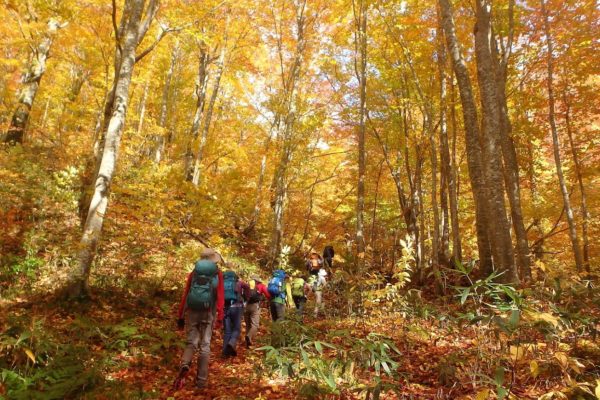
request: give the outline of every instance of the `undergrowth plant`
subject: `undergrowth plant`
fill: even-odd
[[[315,337],[318,332],[307,328],[293,321],[286,321],[277,324],[292,337],[282,346],[266,346],[256,349],[265,353],[265,366],[270,373],[293,381],[299,388],[299,394],[312,399],[320,394],[339,395],[350,392],[363,398],[378,398],[380,392],[393,386],[382,377],[394,378],[399,365],[397,359],[401,354],[392,340],[384,336],[373,333],[364,338],[356,338],[347,330],[337,330],[329,332],[325,340],[320,340]]]

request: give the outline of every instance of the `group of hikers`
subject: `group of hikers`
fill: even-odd
[[[282,269],[275,270],[266,285],[258,275],[252,275],[248,282],[243,281],[223,260],[219,253],[210,248],[204,249],[187,278],[186,286],[179,305],[177,324],[180,330],[186,328],[186,346],[182,356],[180,369],[174,384],[176,390],[183,387],[184,379],[190,371],[193,356],[199,349],[196,383],[197,388],[204,388],[207,382],[211,340],[213,329],[223,329],[223,346],[221,354],[223,358],[235,357],[237,353],[237,344],[242,332],[242,318],[245,323],[245,344],[247,348],[252,347],[260,324],[261,302],[268,302],[272,321],[276,322],[285,318],[286,307],[296,309],[295,316],[303,322],[308,295],[314,294],[315,306],[313,314],[316,320],[324,310],[323,297],[323,290],[327,285],[327,269],[332,270],[334,253],[333,247],[326,246],[322,256],[314,251],[310,253],[306,261],[307,278],[295,270],[289,275]],[[229,269],[221,271],[221,264]]]

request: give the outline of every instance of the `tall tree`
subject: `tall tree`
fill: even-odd
[[[438,0],[442,17],[442,21],[448,49],[459,89],[465,128],[467,161],[476,214],[475,221],[476,225],[477,241],[481,269],[486,275],[493,271],[491,246],[488,230],[490,224],[488,213],[489,204],[484,188],[483,163],[477,112],[470,76],[465,62],[460,50],[453,19],[453,11],[449,0]]]
[[[477,70],[482,111],[482,144],[485,180],[484,189],[488,199],[488,217],[490,223],[487,227],[493,256],[494,267],[504,275],[500,278],[507,282],[518,282],[518,274],[515,267],[513,250],[509,222],[507,217],[504,197],[505,193],[501,140],[501,117],[498,96],[498,92],[492,48],[491,37],[491,3],[487,0],[476,0],[476,7],[475,47]]]
[[[185,165],[185,177],[187,181],[191,181],[193,177],[194,167],[194,161],[195,157],[193,151],[193,143],[197,140],[200,130],[205,104],[206,94],[208,85],[209,73],[208,69],[210,61],[210,57],[204,42],[197,43],[199,49],[198,54],[198,69],[196,86],[194,93],[196,97],[195,109],[189,136],[186,142]]]
[[[120,25],[124,28],[116,32],[116,45],[119,56],[119,68],[114,88],[114,102],[110,119],[104,135],[105,140],[93,195],[89,207],[78,254],[78,269],[71,278],[72,282],[69,291],[71,296],[87,295],[89,289],[88,285],[90,272],[100,238],[105,215],[107,211],[112,180],[115,172],[121,137],[126,119],[126,115],[129,102],[129,89],[136,60],[136,48],[143,38],[155,15],[155,2],[151,0],[144,14],[145,0],[126,0],[122,18],[127,20]]]
[[[295,48],[289,69],[285,69],[283,63],[280,64],[280,72],[282,83],[282,93],[277,105],[277,110],[274,118],[277,135],[282,144],[280,159],[276,169],[272,185],[274,196],[272,203],[274,214],[274,220],[269,251],[269,261],[272,265],[276,263],[281,252],[284,229],[284,214],[288,188],[287,170],[295,149],[294,138],[294,128],[297,121],[297,86],[299,79],[306,46],[306,0],[294,0],[295,28]],[[275,21],[276,31],[280,31],[277,40],[278,51],[280,60],[284,60],[284,51],[282,41],[282,26]]]
[[[225,34],[224,40],[221,46],[220,53],[217,63],[217,67],[211,95],[205,115],[202,124],[202,130],[198,147],[194,166],[194,170],[192,178],[192,182],[195,186],[199,186],[201,179],[201,165],[203,158],[204,149],[206,145],[214,108],[219,92],[221,80],[225,66],[225,59],[227,47],[227,34]]]
[[[498,40],[491,33],[491,48],[494,64],[494,73],[497,84],[497,97],[500,116],[500,127],[499,132],[504,164],[504,176],[507,195],[510,206],[512,223],[516,240],[515,248],[518,268],[522,278],[528,281],[531,277],[531,271],[529,255],[529,246],[524,221],[521,203],[521,196],[518,159],[512,135],[512,125],[509,117],[506,90],[508,71],[508,64],[511,53],[514,34],[514,0],[508,0],[508,31],[506,41],[498,35]]]
[[[548,111],[548,116],[553,144],[553,152],[556,169],[569,229],[569,235],[576,265],[577,271],[581,271],[584,263],[580,248],[579,241],[572,208],[570,203],[570,199],[562,167],[562,162],[560,152],[560,142],[556,123],[555,112],[554,81],[554,64],[553,60],[554,54],[552,34],[549,16],[548,12],[546,8],[545,0],[540,0],[542,14],[544,25],[544,32],[546,40],[547,81]]]
[[[437,52],[438,58],[439,88],[440,105],[439,126],[440,160],[440,197],[441,219],[441,238],[438,259],[442,261],[446,265],[450,264],[449,233],[450,229],[449,203],[449,183],[451,180],[451,173],[449,143],[448,139],[447,96],[447,80],[446,65],[447,61],[446,52],[441,24],[441,19],[438,6],[438,25],[437,32],[438,48]]]
[[[590,274],[590,266],[589,243],[588,230],[590,217],[587,204],[587,195],[585,186],[583,181],[582,166],[578,150],[574,140],[574,138],[571,117],[571,101],[567,94],[567,87],[563,96],[564,109],[565,108],[564,114],[567,136],[568,134],[569,145],[573,159],[574,167],[574,171],[576,176],[580,194],[580,211],[582,223],[581,224],[581,229],[583,245],[583,252],[582,256],[583,260],[583,266],[588,274]]]
[[[357,195],[356,218],[357,266],[360,272],[364,267],[365,250],[364,223],[365,193],[366,154],[365,145],[365,130],[367,113],[366,109],[367,63],[367,13],[368,7],[367,0],[353,0],[354,24],[355,68],[355,72],[359,85],[359,118],[357,128],[358,156],[358,172]]]
[[[179,43],[177,40],[173,47],[170,60],[169,68],[165,76],[165,81],[162,94],[158,125],[161,130],[154,138],[154,162],[158,164],[162,159],[167,139],[167,135],[165,131],[167,128],[167,121],[173,74],[180,55],[180,48]]]

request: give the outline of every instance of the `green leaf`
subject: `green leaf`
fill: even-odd
[[[505,371],[504,367],[500,366],[498,366],[495,371],[494,380],[498,387],[502,385],[504,381],[504,377]]]
[[[470,292],[470,288],[465,288],[461,296],[461,305],[465,303],[468,296]]]
[[[497,388],[497,394],[498,400],[501,400],[505,398],[508,394],[508,390],[501,386]]]
[[[337,385],[336,386],[335,377],[334,379],[333,375],[325,375],[324,378],[329,387],[333,390],[335,390]]]
[[[323,347],[319,341],[315,341],[314,344],[316,349],[319,353],[320,354],[324,353],[323,352]]]

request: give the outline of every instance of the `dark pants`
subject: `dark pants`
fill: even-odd
[[[241,333],[241,319],[243,312],[243,306],[229,306],[225,311],[224,326],[223,349],[224,352],[228,344],[234,349],[236,348],[239,337]]]
[[[298,317],[299,316],[303,318],[305,305],[308,299],[304,296],[293,296],[293,298],[296,308]]]
[[[283,304],[275,302],[271,302],[270,304],[270,308],[271,316],[273,321],[277,321],[283,319],[285,315],[285,304]]]

